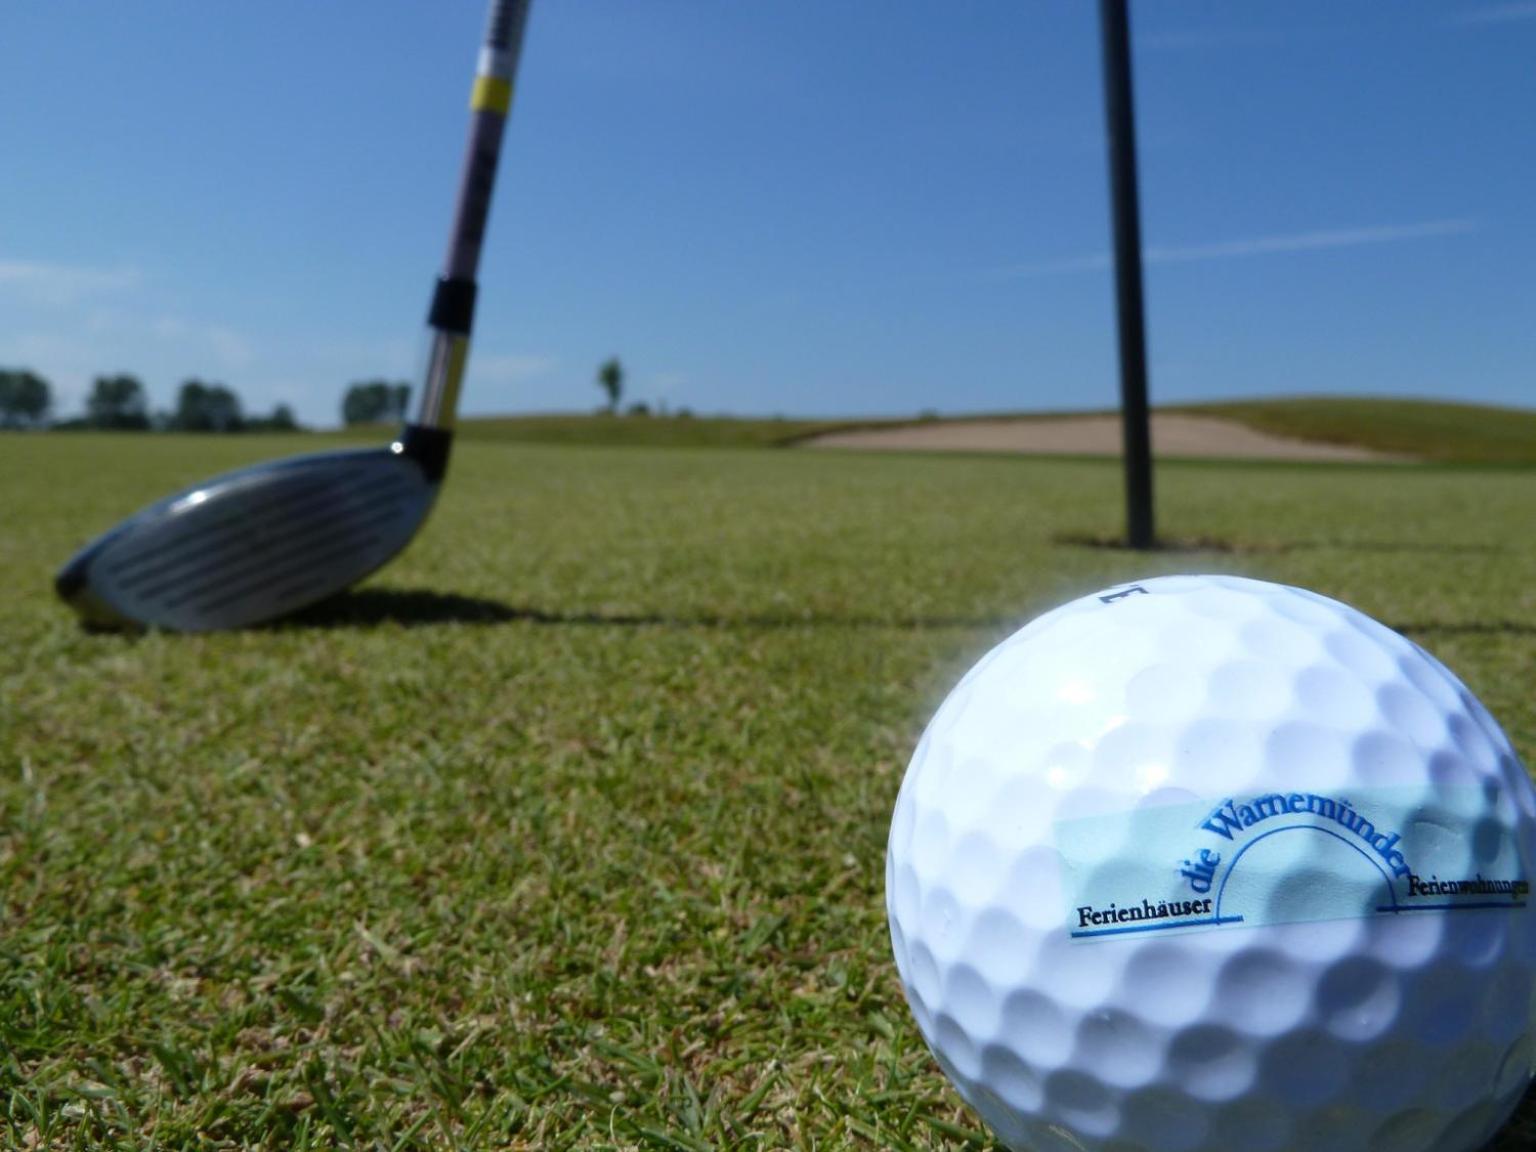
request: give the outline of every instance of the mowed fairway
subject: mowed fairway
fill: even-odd
[[[1536,471],[1385,466],[1166,464],[1158,472],[1161,532],[1205,549],[1140,556],[1083,542],[1119,531],[1121,480],[1115,461],[464,444],[430,526],[403,558],[357,592],[286,626],[213,637],[87,635],[51,594],[51,573],[80,543],[148,500],[222,469],[315,445],[308,439],[57,436],[0,436],[0,652],[0,1071],[6,1094],[0,1145],[22,1148],[931,1148],[989,1144],[937,1071],[909,1019],[889,953],[882,893],[886,824],[911,747],[948,688],[987,647],[1040,610],[1100,586],[1173,570],[1228,571],[1300,584],[1345,600],[1409,634],[1457,670],[1500,720],[1529,764],[1536,753]],[[1529,1101],[1500,1150],[1536,1142],[1536,1104]]]

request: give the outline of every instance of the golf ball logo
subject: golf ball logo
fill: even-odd
[[[1154,578],[1086,595],[1036,619],[987,653],[950,693],[922,735],[894,806],[887,860],[887,903],[894,959],[917,1026],[945,1073],[1006,1146],[1019,1152],[1317,1152],[1475,1152],[1514,1109],[1536,1070],[1536,910],[1527,905],[1536,852],[1536,791],[1508,738],[1462,682],[1422,647],[1346,605],[1301,589],[1223,575]]]
[[[1366,789],[1347,796],[1297,792],[1226,798],[1213,805],[1179,805],[1056,822],[1056,840],[1062,863],[1068,932],[1075,942],[1120,936],[1432,912],[1524,908],[1530,884],[1508,821],[1497,819],[1498,804],[1481,788]]]

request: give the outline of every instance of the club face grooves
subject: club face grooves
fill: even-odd
[[[205,571],[216,575],[222,568],[250,557],[244,554],[271,546],[277,533],[287,540],[304,536],[306,529],[328,527],[345,508],[315,504],[302,483],[289,485],[290,492],[271,495],[269,505],[238,515],[228,515],[223,523],[200,525],[197,533],[185,532],[156,550],[144,549],[111,557],[103,566],[103,575],[112,580],[124,593],[155,597],[166,581],[185,584]]]
[[[286,614],[334,594],[377,569],[407,545],[429,513],[439,486],[410,455],[395,447],[294,458],[225,475],[148,508],[84,550],[58,575],[58,589],[93,623],[148,625],[172,630],[200,631],[244,626]]]
[[[218,578],[208,579],[171,602],[176,608],[190,600],[193,610],[205,615],[222,610],[264,588],[270,592],[274,585],[280,586],[275,598],[282,600],[281,582],[303,575],[302,587],[310,587],[323,578],[322,574],[357,557],[374,555],[383,541],[382,531],[399,518],[399,506],[393,506],[383,514],[376,514],[369,520],[340,529],[337,536],[330,538],[321,552],[290,550],[277,561],[267,561],[258,571],[228,585]]]
[[[281,516],[255,515],[209,544],[206,550],[192,553],[181,563],[109,566],[103,573],[126,594],[156,599],[178,589],[181,598],[195,597],[206,587],[219,584],[251,565],[270,569],[290,552],[301,552],[305,546],[338,531],[347,532],[354,523],[373,519],[381,505],[387,510],[399,510],[400,493],[390,491],[372,499],[348,500],[343,494],[319,506],[291,500]]]

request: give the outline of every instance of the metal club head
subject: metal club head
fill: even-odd
[[[492,0],[471,96],[471,126],[448,251],[427,318],[433,336],[417,418],[386,448],[302,456],[232,472],[154,504],[86,546],[57,574],[56,589],[89,624],[106,627],[149,626],[188,632],[237,628],[268,621],[320,601],[369,575],[405,548],[428,517],[446,470],[459,391],[466,363],[477,290],[476,276],[506,119],[531,0]]]
[[[245,627],[282,616],[331,596],[369,575],[405,548],[426,519],[434,503],[446,465],[451,433],[412,425],[388,447],[299,456],[227,473],[148,507],[86,546],[57,573],[56,589],[89,624],[102,627],[150,627],[189,632]]]

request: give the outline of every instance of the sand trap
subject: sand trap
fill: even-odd
[[[895,428],[830,433],[804,441],[807,447],[890,451],[954,451],[1076,455],[1118,455],[1121,450],[1121,425],[1117,416],[1084,416],[1042,419],[945,421]],[[1377,461],[1406,459],[1358,447],[1288,439],[1260,432],[1232,420],[1179,414],[1154,414],[1150,420],[1154,453],[1165,456],[1268,459],[1302,461]]]

